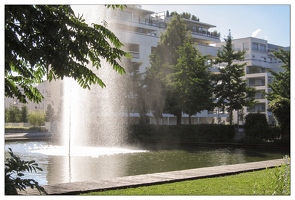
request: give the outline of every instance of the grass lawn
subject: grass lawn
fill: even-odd
[[[270,195],[274,194],[283,195],[290,195],[290,165],[283,165],[283,166],[274,168],[257,171],[242,173],[234,175],[211,178],[208,178],[193,180],[170,183],[132,188],[112,190],[110,190],[99,192],[93,192],[82,194],[80,195]]]

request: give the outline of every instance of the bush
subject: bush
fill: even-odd
[[[129,126],[128,135],[128,143],[135,143],[137,142],[142,143],[189,143],[212,142],[231,142],[233,139],[235,131],[233,126],[212,124],[188,125],[180,125],[182,126],[172,125],[166,126],[164,125],[138,124]]]
[[[258,113],[249,113],[246,117],[246,122],[244,126],[245,127],[246,137],[244,138],[244,142],[251,143],[259,143],[263,142],[276,141],[280,139],[281,133],[280,129],[279,127],[271,126],[267,123],[266,117],[264,114]]]
[[[18,194],[17,190],[21,190],[25,191],[26,187],[29,187],[33,189],[36,188],[39,192],[40,194],[44,193],[47,194],[43,187],[39,186],[38,182],[32,179],[21,179],[24,175],[22,172],[26,171],[29,172],[35,171],[36,172],[38,171],[36,170],[43,171],[38,165],[35,161],[24,161],[22,160],[12,152],[11,148],[10,147],[8,153],[10,154],[10,158],[6,158],[5,167],[5,195],[16,195]]]
[[[8,107],[10,108],[5,108],[5,122],[10,122],[14,123],[21,122],[21,112],[17,106],[13,105],[13,106]]]
[[[28,122],[28,110],[27,106],[22,106],[21,109],[21,117],[20,121],[25,123]]]
[[[256,191],[263,188],[271,188],[271,190],[265,191],[265,195],[290,195],[290,184],[291,178],[290,173],[291,169],[290,164],[290,157],[286,156],[284,158],[287,162],[279,166],[275,167],[275,170],[271,170],[267,169],[267,186],[263,185],[259,185],[256,183],[254,187],[254,194],[256,194]]]
[[[261,140],[265,138],[268,132],[268,125],[267,120],[265,115],[260,113],[249,113],[246,117],[246,122],[244,126],[246,134],[246,136],[252,138]]]
[[[50,104],[47,106],[47,108],[45,116],[45,121],[48,122],[53,122],[54,120],[54,110]]]
[[[45,114],[41,112],[37,111],[35,112],[30,112],[28,116],[28,120],[31,125],[35,127],[37,126],[41,126],[44,125],[45,121]]]

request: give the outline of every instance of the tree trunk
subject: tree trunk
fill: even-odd
[[[182,112],[180,111],[178,111],[176,115],[177,117],[177,125],[181,125]]]
[[[191,125],[191,114],[189,114],[189,125]]]
[[[230,125],[232,125],[233,117],[233,110],[231,108],[230,113],[229,119],[230,121]]]

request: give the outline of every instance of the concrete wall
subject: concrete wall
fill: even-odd
[[[31,126],[30,123],[5,123],[5,127],[30,127]]]

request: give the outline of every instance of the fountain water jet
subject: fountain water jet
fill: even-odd
[[[71,78],[66,78],[63,80],[62,103],[63,112],[61,121],[62,127],[59,132],[62,132],[62,145],[68,147],[68,154],[71,154],[74,147],[87,147],[91,146],[100,147],[120,147],[124,145],[125,135],[125,129],[127,122],[127,117],[124,116],[126,106],[124,104],[125,101],[124,96],[125,91],[124,84],[121,82],[123,77],[114,70],[105,60],[101,59],[101,68],[97,70],[91,66],[87,66],[92,70],[101,78],[106,85],[106,87],[102,88],[98,85],[92,85],[90,90],[81,88],[76,81]],[[75,10],[83,13],[84,18],[88,24],[102,22],[105,18],[104,12],[107,10],[103,5],[95,6],[82,6],[80,5],[72,8]]]
[[[63,136],[63,145],[68,146],[87,146],[91,145],[110,146],[119,146],[123,144],[124,140],[125,126],[127,122],[123,115],[124,113],[123,96],[124,92],[123,89],[118,81],[120,75],[110,69],[112,67],[104,65],[102,69],[99,70],[99,75],[105,82],[107,88],[102,88],[97,85],[91,87],[91,90],[81,88],[72,78],[65,78],[63,88],[64,92],[63,99]]]

